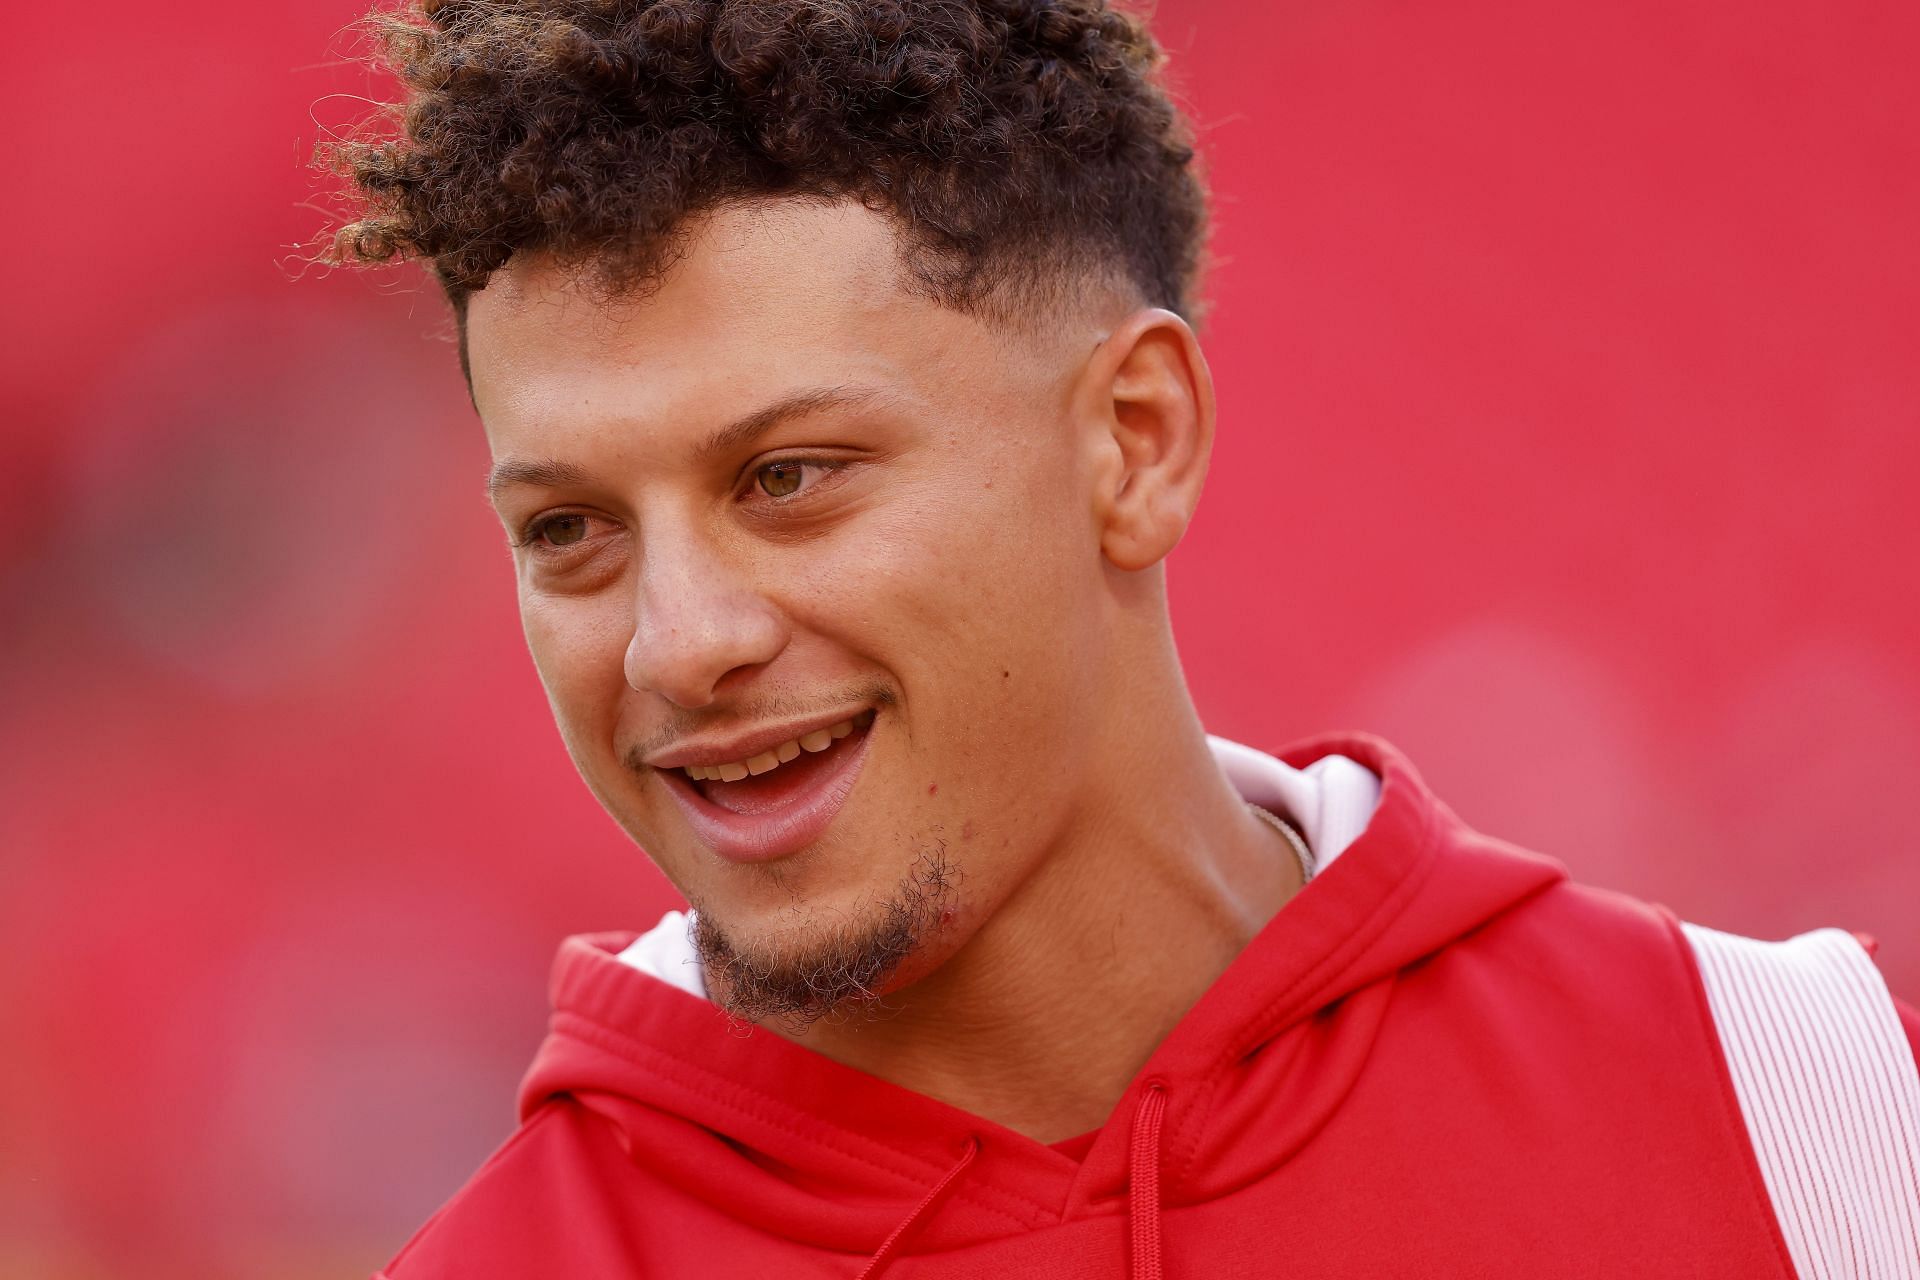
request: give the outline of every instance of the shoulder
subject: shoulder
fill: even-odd
[[[1728,933],[1689,922],[1678,922],[1695,964],[1700,986],[1736,1088],[1754,1092],[1754,1105],[1781,1103],[1773,1093],[1793,1082],[1815,1080],[1867,1097],[1877,1114],[1920,1121],[1920,1013],[1891,994],[1873,961],[1871,944],[1839,928],[1821,928],[1775,942]]]
[[[1554,997],[1537,1019],[1576,1041],[1606,1045],[1605,1058],[1638,1078],[1650,1101],[1678,1077],[1696,1100],[1716,1094],[1741,1144],[1750,1176],[1762,1185],[1784,1249],[1799,1275],[1916,1275],[1911,1261],[1920,1257],[1920,1012],[1891,995],[1864,940],[1839,928],[1819,928],[1779,942],[1750,938],[1680,920],[1664,907],[1566,880],[1464,940],[1497,975],[1498,994],[1509,1000],[1539,991]]]
[[[1819,928],[1778,942],[1752,938],[1681,920],[1664,906],[1568,880],[1549,887],[1523,907],[1488,924],[1481,945],[1503,956],[1527,983],[1555,983],[1563,990],[1578,990],[1583,1001],[1624,1014],[1655,1005],[1693,1004],[1730,1066],[1763,1062],[1782,1069],[1786,1042],[1818,1044],[1844,1062],[1869,1061],[1884,1064],[1887,1075],[1869,1080],[1905,1096],[1908,1084],[1920,1091],[1920,1010],[1891,994],[1873,959],[1874,944],[1840,928]],[[1803,1066],[1826,1059],[1801,1057]]]
[[[1779,942],[1754,939],[1681,920],[1669,908],[1621,893],[1565,879],[1461,940],[1468,948],[1498,955],[1526,982],[1558,982],[1604,1004],[1617,1000],[1627,1007],[1650,1000],[1692,998],[1724,1039],[1735,1014],[1774,1023],[1819,1015],[1848,1034],[1868,1037],[1876,1047],[1900,1046],[1905,1059],[1920,1058],[1920,1011],[1891,994],[1872,959],[1874,944],[1839,928],[1820,928]]]
[[[1527,1016],[1575,1044],[1603,1041],[1614,1059],[1645,1056],[1650,1066],[1676,1052],[1707,1056],[1726,1087],[1750,1111],[1762,1091],[1795,1088],[1868,1090],[1867,1101],[1897,1116],[1920,1104],[1920,1012],[1891,995],[1863,940],[1839,928],[1821,928],[1781,941],[1764,941],[1682,921],[1664,906],[1566,879],[1482,925],[1439,954],[1436,976],[1454,991],[1469,987],[1513,1017]]]
[[[1443,964],[1462,964],[1506,999],[1526,1000],[1531,992],[1550,1002],[1556,1017],[1571,1017],[1663,1035],[1672,1030],[1673,1014],[1692,1012],[1697,1000],[1696,965],[1679,921],[1664,907],[1618,892],[1565,879],[1549,884],[1517,905],[1488,919],[1437,954]]]
[[[1916,1274],[1900,1268],[1920,1257],[1920,1068],[1916,1064],[1920,1017],[1890,994],[1861,938],[1836,928],[1821,928],[1781,941],[1763,941],[1682,922],[1720,1047],[1725,1071],[1789,1253],[1801,1275]]]
[[[591,1184],[590,1166],[617,1163],[622,1157],[615,1133],[600,1117],[574,1099],[562,1095],[541,1106],[409,1240],[375,1280],[481,1280],[542,1274],[596,1274],[606,1260],[588,1228],[595,1218],[581,1213],[582,1191]]]

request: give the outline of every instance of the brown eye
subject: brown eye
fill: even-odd
[[[535,540],[543,541],[549,545],[560,546],[576,543],[585,537],[587,517],[579,515],[558,515],[542,521],[536,528],[533,535]]]
[[[779,498],[789,496],[800,488],[804,468],[802,463],[795,461],[770,463],[756,471],[756,480],[759,488],[770,497]]]

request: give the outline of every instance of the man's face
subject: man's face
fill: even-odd
[[[887,220],[858,206],[781,201],[732,209],[707,220],[657,292],[609,306],[541,260],[513,262],[470,300],[468,337],[474,392],[496,463],[496,506],[515,547],[523,628],[569,752],[596,797],[696,907],[715,953],[746,958],[741,974],[837,977],[854,992],[912,982],[954,953],[1030,871],[1071,816],[1104,686],[1102,643],[1113,605],[1091,497],[1094,441],[1069,423],[1074,384],[1101,335],[1094,316],[1021,336],[910,294]]]

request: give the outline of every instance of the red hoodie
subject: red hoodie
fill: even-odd
[[[1683,928],[1666,909],[1570,882],[1561,864],[1471,831],[1429,792],[1403,757],[1376,738],[1322,737],[1279,754],[1296,768],[1337,751],[1381,775],[1381,802],[1365,832],[1275,916],[1160,1045],[1099,1131],[1052,1147],[840,1064],[767,1032],[742,1032],[714,1006],[615,960],[633,933],[569,938],[554,966],[552,1028],[521,1088],[521,1128],[381,1273],[392,1280],[662,1277],[1287,1277],[1920,1275],[1920,1017],[1862,981],[1874,1077],[1844,1098],[1811,1065],[1753,1084],[1754,1038],[1726,1039],[1739,1017],[1737,972],[1718,988]],[[1837,1101],[1860,1194],[1841,1205],[1784,1113]],[[1784,1089],[1771,1113],[1752,1099]]]

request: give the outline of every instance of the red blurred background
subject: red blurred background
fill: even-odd
[[[1398,742],[1467,820],[1709,925],[1771,937],[1832,923],[1877,934],[1888,980],[1920,997],[1920,874],[1903,810],[1920,769],[1920,518],[1919,9],[1908,3],[1274,3],[1162,0],[1157,25],[1211,161],[1219,233],[1207,343],[1222,396],[1222,428],[1208,504],[1171,570],[1182,649],[1210,728],[1267,747],[1325,728],[1370,728]],[[0,62],[8,182],[0,543],[0,1277],[311,1277],[363,1274],[384,1260],[510,1130],[514,1085],[543,1029],[546,962],[566,932],[649,925],[673,895],[572,774],[519,636],[505,540],[480,495],[486,448],[466,403],[438,296],[412,271],[372,278],[299,269],[297,248],[324,225],[306,155],[385,90],[343,57],[357,3],[129,5],[17,11]]]

